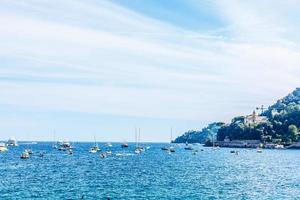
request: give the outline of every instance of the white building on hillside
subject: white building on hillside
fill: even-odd
[[[244,123],[248,125],[255,124],[264,123],[262,122],[267,122],[267,118],[263,116],[260,116],[256,114],[255,109],[252,114],[245,117],[244,119]]]

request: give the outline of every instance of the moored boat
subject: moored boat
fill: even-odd
[[[123,148],[128,148],[129,144],[128,146],[128,143],[122,143],[121,146]]]
[[[7,145],[10,146],[18,146],[18,145],[17,141],[15,137],[11,137],[7,142]]]
[[[28,159],[30,156],[28,152],[26,151],[25,151],[21,154],[20,158],[23,159]]]
[[[72,149],[72,147],[70,143],[66,141],[61,142],[59,143],[59,147],[58,150],[62,151],[66,151]]]
[[[4,152],[8,151],[7,147],[5,143],[0,143],[0,152]]]

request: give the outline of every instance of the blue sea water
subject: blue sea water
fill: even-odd
[[[195,149],[205,149],[194,156],[191,151],[184,150],[183,146],[176,147],[176,153],[170,155],[160,149],[165,144],[143,144],[151,148],[138,155],[134,154],[134,143],[127,149],[122,149],[119,144],[113,142],[112,155],[104,159],[99,157],[99,153],[93,154],[87,152],[93,143],[74,143],[74,154],[72,155],[51,148],[51,143],[39,143],[31,146],[34,153],[29,160],[21,160],[19,156],[28,145],[22,145],[14,148],[10,148],[8,152],[0,154],[0,199],[106,199],[164,199],[206,199],[210,200],[217,199],[300,199],[300,152],[296,150],[264,150],[262,154],[253,149],[239,149],[240,155],[231,154],[229,148],[222,148],[218,150],[195,145]],[[45,152],[44,157],[39,157],[39,152]],[[121,153],[127,156],[117,156],[116,153]],[[99,145],[105,150],[104,143]]]

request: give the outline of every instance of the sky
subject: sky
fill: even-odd
[[[202,0],[87,0],[83,1],[75,0],[20,0],[16,1],[0,0],[0,140],[6,140],[13,135],[20,140],[53,140],[55,131],[55,139],[68,139],[72,141],[92,141],[95,135],[98,141],[134,141],[134,127],[141,128],[141,142],[154,142],[169,141],[171,126],[175,137],[188,130],[199,130],[211,122],[218,121],[229,122],[234,116],[250,114],[257,106],[263,105],[268,106],[300,86],[300,40],[299,1],[293,0],[280,1],[254,0],[218,0],[214,1]]]

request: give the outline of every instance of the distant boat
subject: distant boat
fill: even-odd
[[[111,152],[113,151],[109,150],[105,152],[108,154],[106,155],[111,155],[113,153]]]
[[[53,136],[53,142],[52,147],[53,149],[57,149],[58,147],[58,141],[57,143],[55,138],[56,134],[54,129]]]
[[[277,149],[284,149],[284,146],[282,145],[277,144],[277,146],[276,144],[274,148]]]
[[[92,153],[96,153],[101,150],[98,145],[96,141],[95,135],[94,137],[94,146],[90,148],[89,152]]]
[[[70,143],[71,142],[64,141],[60,143],[59,142],[59,146],[58,150],[62,151],[66,151],[72,149],[73,148]]]
[[[32,149],[28,148],[29,149],[25,149],[25,153],[26,152],[30,155],[34,154],[33,153]]]
[[[72,149],[68,149],[68,153],[69,155],[73,155],[73,150]]]
[[[7,145],[10,146],[18,146],[17,139],[16,141],[15,137],[11,137],[7,142]]]
[[[161,150],[166,151],[169,153],[174,153],[175,152],[175,148],[176,147],[172,146],[172,129],[171,127],[170,140],[170,145],[169,146],[165,146],[161,148]]]
[[[28,159],[30,156],[28,152],[26,151],[25,151],[21,154],[20,158],[23,159]]]
[[[4,152],[8,151],[7,147],[5,143],[0,143],[0,152]]]
[[[110,147],[112,147],[112,144],[108,142],[108,143],[105,144],[105,146]]]
[[[128,146],[128,143],[122,143],[121,146],[123,148],[128,148],[129,144]]]
[[[263,152],[261,148],[258,148],[257,151],[257,153],[262,153]]]
[[[104,152],[100,154],[100,158],[106,158],[107,157],[107,153],[105,152]]]
[[[136,142],[136,144],[135,153],[138,154],[145,151],[145,148],[141,146],[140,145],[140,128],[138,131],[138,136],[137,134],[137,130],[135,130]]]
[[[191,146],[189,145],[184,148],[186,150],[191,150],[195,149]]]

